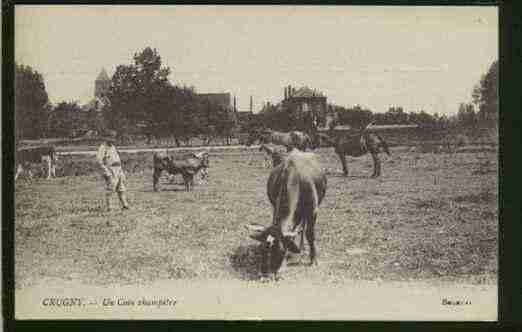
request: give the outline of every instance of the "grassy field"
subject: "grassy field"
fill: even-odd
[[[102,206],[104,193],[101,179],[92,162],[93,156],[65,156],[61,158],[58,172],[61,177],[49,180],[18,181],[16,185],[15,256],[15,280],[17,289],[37,284],[47,279],[74,280],[89,285],[146,285],[160,279],[252,281],[258,278],[258,246],[250,239],[243,225],[252,222],[267,224],[271,221],[271,207],[266,196],[266,181],[270,170],[262,167],[263,154],[249,151],[221,151],[210,154],[210,181],[196,186],[193,192],[184,192],[181,183],[170,184],[164,178],[160,192],[152,192],[151,153],[123,154],[125,168],[128,172],[128,193],[133,210],[104,212]],[[394,148],[391,157],[383,157],[383,177],[371,180],[371,156],[348,158],[350,174],[349,178],[341,177],[340,164],[331,149],[320,149],[318,153],[328,173],[327,193],[319,212],[317,228],[318,266],[309,267],[307,253],[293,258],[294,265],[281,273],[285,280],[307,281],[320,285],[360,280],[404,281],[417,280],[464,281],[479,284],[496,284],[498,231],[497,176],[497,154],[482,150],[451,154],[413,153],[406,149]]]

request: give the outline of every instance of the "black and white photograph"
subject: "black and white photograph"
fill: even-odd
[[[497,6],[472,6],[108,5],[15,5],[14,24],[14,193],[14,287],[16,319],[243,320],[440,321],[498,321],[499,175],[499,15]]]

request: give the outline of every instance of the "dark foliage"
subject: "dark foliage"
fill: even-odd
[[[47,93],[42,75],[28,66],[15,64],[15,131],[17,139],[33,139],[42,137],[45,135],[47,119],[47,114],[50,107]]]

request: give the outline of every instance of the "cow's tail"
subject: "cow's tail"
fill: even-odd
[[[317,191],[317,189],[313,180],[313,178],[306,182],[308,183],[306,191],[310,191],[309,192],[310,201],[304,203],[306,204],[311,216],[315,215],[317,213],[317,209],[319,204],[319,199]]]
[[[312,224],[314,216],[317,214],[317,210],[319,205],[319,196],[313,179],[301,179],[302,187],[299,196],[298,211],[299,225],[297,225],[301,232],[305,233],[309,227],[313,227]],[[305,234],[301,234],[301,238],[302,236]]]

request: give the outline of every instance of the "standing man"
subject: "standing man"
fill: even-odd
[[[97,158],[102,170],[102,175],[105,181],[106,187],[106,205],[108,210],[111,211],[111,197],[113,192],[116,191],[123,209],[130,209],[125,194],[126,189],[125,184],[126,180],[125,175],[121,166],[121,160],[118,152],[115,146],[116,134],[113,130],[100,146],[97,153]]]

